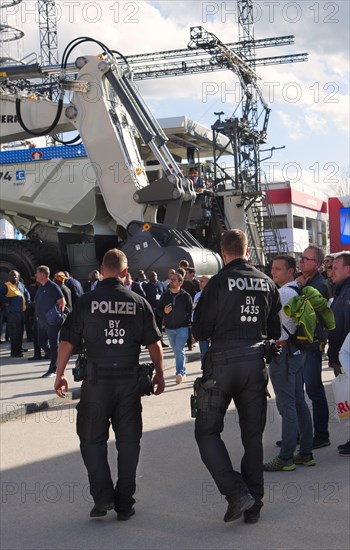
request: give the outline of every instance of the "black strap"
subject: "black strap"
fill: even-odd
[[[285,327],[286,326],[282,324],[282,327],[288,335],[289,337],[289,338],[295,334],[296,333],[290,333],[289,330]]]

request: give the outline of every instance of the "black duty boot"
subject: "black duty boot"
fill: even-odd
[[[224,517],[224,522],[229,522],[234,521],[242,516],[242,513],[251,508],[255,504],[255,500],[249,492],[241,496],[239,500],[233,502],[229,502],[228,507],[226,513]]]
[[[113,501],[109,503],[103,504],[95,504],[91,511],[90,512],[90,516],[91,518],[104,517],[107,513],[107,511],[113,510],[115,505]]]
[[[244,522],[249,524],[253,524],[258,522],[260,518],[260,514],[261,506],[260,504],[255,503],[252,507],[244,512]]]
[[[117,512],[117,520],[120,521],[128,521],[135,513],[135,509],[133,508],[129,509],[131,510],[125,511],[121,511]]]

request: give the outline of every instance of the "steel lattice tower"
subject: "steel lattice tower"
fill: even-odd
[[[44,65],[58,65],[59,61],[58,54],[57,21],[55,0],[37,0],[38,13],[39,17],[39,32],[40,42],[41,64]],[[57,88],[52,88],[49,86],[50,91],[49,94],[50,99],[57,100],[58,96]],[[53,76],[43,80],[44,85],[50,85],[54,80]],[[55,142],[51,136],[46,136],[46,141],[47,145],[51,145]]]
[[[39,23],[40,48],[41,56],[41,65],[49,65],[58,64],[59,61],[58,56],[57,22],[55,0],[38,0],[37,3],[38,7]]]

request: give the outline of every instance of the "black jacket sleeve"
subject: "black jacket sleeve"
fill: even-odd
[[[336,328],[328,332],[329,342],[329,346],[327,354],[329,359],[330,364],[339,364],[339,352],[347,335],[350,331],[350,284],[340,295],[335,297],[331,307],[335,316]]]
[[[169,292],[168,291],[163,294],[162,295],[158,302],[157,307],[157,314],[159,317],[163,317],[164,315],[164,308],[171,300],[169,294]]]

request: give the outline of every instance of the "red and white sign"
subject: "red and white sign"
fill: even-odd
[[[43,156],[43,153],[40,151],[35,151],[31,153],[31,159],[35,161],[40,160],[42,160]]]
[[[266,192],[271,202],[274,204],[293,204],[307,208],[318,212],[327,213],[327,204],[324,200],[305,193],[299,191],[295,189],[287,188],[283,188],[281,189],[270,189]]]

